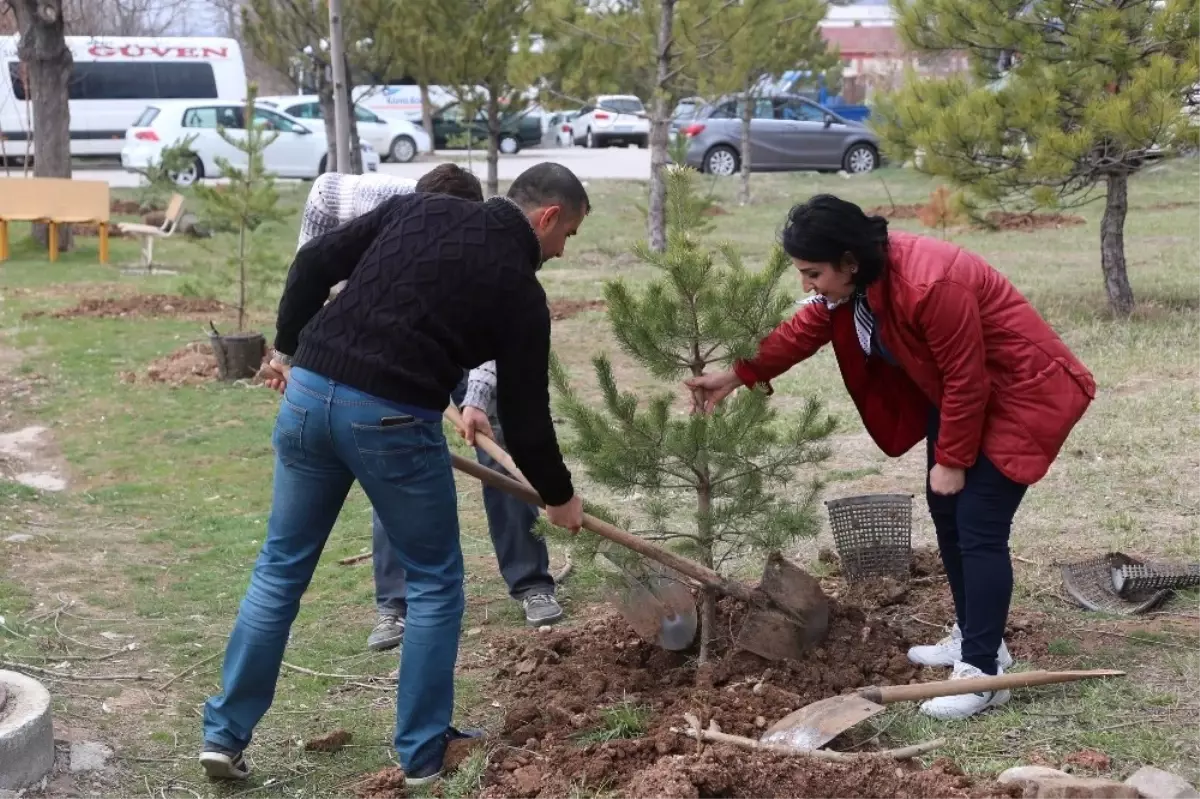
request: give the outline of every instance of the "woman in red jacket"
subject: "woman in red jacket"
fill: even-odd
[[[1002,641],[1014,582],[1008,546],[1012,520],[1028,487],[1043,477],[1096,392],[1093,377],[1010,281],[975,254],[938,239],[888,231],[883,217],[867,217],[858,206],[830,195],[819,195],[793,208],[780,238],[812,297],[761,342],[757,355],[726,370],[687,380],[697,406],[707,412],[740,385],[770,389],[769,381],[832,342],[841,375],[870,436],[889,457],[902,456],[923,438],[927,439],[927,498],[955,607],[956,621],[949,636],[933,646],[912,647],[908,657],[921,665],[953,666],[953,679],[999,673],[1013,661]],[[962,718],[1009,700],[1008,691],[933,699],[921,705],[924,713],[941,718]]]

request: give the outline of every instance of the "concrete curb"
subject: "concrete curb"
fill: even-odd
[[[6,701],[0,711],[0,790],[18,791],[39,781],[52,770],[55,754],[49,692],[37,681],[17,672],[0,670],[0,681],[6,690]]]

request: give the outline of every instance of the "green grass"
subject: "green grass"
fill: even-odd
[[[167,239],[155,251],[178,275],[134,276],[120,270],[138,260],[135,242],[113,241],[113,266],[97,265],[94,239],[51,266],[15,225],[12,260],[0,265],[0,402],[4,432],[35,422],[52,428],[54,446],[41,455],[65,466],[72,488],[56,496],[0,481],[0,540],[13,533],[35,534],[31,543],[0,545],[0,659],[45,668],[67,661],[66,675],[144,673],[147,683],[51,679],[57,720],[112,744],[124,759],[113,792],[131,794],[175,786],[221,797],[247,789],[203,785],[192,760],[200,741],[199,707],[219,686],[219,659],[262,538],[270,500],[270,431],[278,398],[263,390],[214,384],[176,388],[121,379],[204,334],[207,318],[58,319],[25,314],[69,307],[79,299],[128,292],[179,292],[222,262],[230,240]],[[1197,291],[1196,160],[1152,168],[1133,182],[1126,244],[1139,310],[1131,320],[1113,320],[1106,312],[1099,267],[1097,205],[1083,209],[1086,225],[1034,233],[951,230],[949,238],[984,255],[1030,298],[1095,374],[1101,391],[1049,477],[1031,491],[1015,524],[1013,551],[1039,566],[1018,565],[1018,602],[1063,619],[1049,654],[1082,665],[1099,662],[1070,625],[1118,624],[1062,605],[1055,563],[1078,554],[1118,549],[1132,554],[1195,559],[1200,406],[1196,390]],[[1147,761],[1198,778],[1195,623],[1190,638],[1113,626],[1137,640],[1111,638],[1108,660],[1131,672],[1125,681],[1023,692],[1009,709],[958,725],[936,725],[905,705],[877,719],[890,742],[949,737],[945,753],[973,772],[1011,765],[1031,749],[1062,755],[1087,745],[1106,749],[1122,773]],[[394,706],[391,692],[286,670],[251,750],[257,796],[342,795],[361,774],[388,765]],[[380,684],[396,666],[396,653],[368,654],[363,646],[374,616],[370,563],[346,567],[336,561],[370,546],[369,505],[356,489],[335,528],[293,630],[286,661],[313,671],[361,676],[364,685]],[[869,207],[924,201],[934,185],[911,173],[889,170],[862,179],[809,175],[754,176],[756,203],[738,208],[735,181],[716,182],[713,190],[728,214],[713,217],[714,237],[730,240],[752,265],[763,261],[791,204],[819,191],[832,191]],[[469,608],[459,673],[457,724],[492,724],[501,711],[492,705],[490,637],[524,624],[497,572],[476,485],[459,482]],[[548,263],[540,275],[552,299],[597,299],[607,279],[645,280],[650,271],[629,253],[645,230],[641,183],[590,181],[594,210],[564,258]],[[784,414],[798,413],[806,396],[817,396],[841,417],[825,497],[880,491],[921,491],[922,454],[889,461],[869,444],[827,351],[776,381],[776,401]],[[596,396],[589,361],[596,352],[609,352],[622,390],[656,385],[617,349],[600,312],[555,322],[554,345],[585,396]],[[573,616],[598,599],[599,575],[579,563],[560,595]],[[354,745],[334,755],[305,752],[299,742],[341,726],[354,733]],[[473,796],[485,761],[482,754],[445,786],[446,796]],[[253,327],[270,332],[279,285],[254,300]],[[295,247],[295,225],[265,233],[283,268]],[[618,705],[599,731],[635,730],[639,714]],[[918,507],[916,543],[931,544],[931,527]],[[604,502],[613,498],[581,477],[583,495]],[[1196,593],[1179,598],[1169,609],[1195,612]],[[811,559],[828,534],[797,554]],[[555,541],[550,550],[557,566],[564,549]],[[303,196],[292,192],[284,200],[296,209]],[[915,220],[894,227],[922,231]]]
[[[636,738],[644,735],[648,728],[652,709],[644,705],[635,704],[625,699],[621,703],[599,710],[600,723],[597,727],[586,731],[577,736],[576,740],[583,745],[607,742],[612,740]]]

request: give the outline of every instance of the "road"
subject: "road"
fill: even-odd
[[[542,161],[555,161],[568,167],[582,179],[623,179],[644,180],[649,178],[649,150],[622,147],[598,149],[545,147],[538,147],[525,150],[515,155],[501,155],[499,163],[499,179],[510,180],[529,167]],[[116,165],[110,166],[93,164],[75,166],[72,177],[79,180],[105,180],[112,187],[137,187],[139,176],[124,171]],[[450,151],[432,158],[405,164],[382,163],[380,169],[381,173],[416,179],[438,164],[448,159],[467,167],[466,151]],[[482,180],[486,175],[486,153],[479,153],[472,161],[472,169]],[[9,174],[15,177],[21,177],[20,167],[10,167]]]

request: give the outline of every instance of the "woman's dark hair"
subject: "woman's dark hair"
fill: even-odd
[[[817,263],[830,262],[840,269],[845,255],[849,253],[859,265],[854,282],[858,288],[864,288],[879,278],[887,262],[888,223],[885,218],[878,216],[867,216],[858,205],[828,194],[820,194],[792,207],[781,235],[782,248],[790,257]]]

